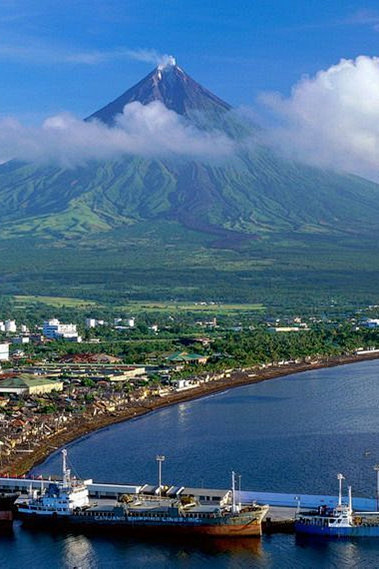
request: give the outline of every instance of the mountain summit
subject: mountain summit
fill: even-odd
[[[204,156],[188,158],[184,155],[150,156],[126,154],[109,159],[91,161],[71,169],[55,165],[43,166],[12,161],[0,166],[0,235],[11,236],[29,235],[60,239],[90,239],[90,235],[110,233],[120,230],[125,235],[146,225],[157,232],[164,243],[166,227],[174,227],[175,232],[191,230],[196,232],[200,240],[209,242],[216,234],[223,247],[234,247],[237,241],[259,236],[264,241],[275,235],[330,235],[367,234],[378,230],[377,209],[379,186],[357,177],[325,170],[285,159],[259,142],[252,129],[232,111],[230,106],[189,77],[171,56],[136,85],[89,117],[111,126],[127,104],[137,101],[144,105],[157,101],[179,114],[195,136],[199,129],[221,132],[234,139],[236,149],[232,156],[213,161]]]
[[[155,101],[160,101],[169,109],[181,115],[189,117],[193,111],[208,113],[223,112],[230,110],[231,106],[214,95],[195,81],[178,66],[174,57],[170,56],[165,63],[161,64],[137,84],[129,89],[116,99],[88,117],[86,120],[97,119],[109,125],[113,125],[117,114],[122,113],[125,105],[137,101],[145,105]]]

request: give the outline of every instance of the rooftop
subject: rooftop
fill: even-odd
[[[56,381],[49,379],[41,377],[37,377],[33,375],[24,374],[20,374],[13,377],[9,377],[1,381],[1,375],[0,378],[0,388],[27,388],[46,385],[53,385],[57,383]]]

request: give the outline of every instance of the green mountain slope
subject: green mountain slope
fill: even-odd
[[[187,227],[207,232],[216,227],[253,234],[270,233],[285,230],[305,232],[344,232],[367,233],[378,227],[376,209],[379,196],[379,186],[365,180],[284,161],[268,150],[260,148],[253,153],[244,152],[227,162],[215,164],[197,161],[150,160],[133,157],[102,163],[93,163],[73,170],[12,163],[0,166],[0,235],[16,236],[32,230],[36,234],[66,237],[79,236],[83,233],[103,231],[148,220],[175,220]]]

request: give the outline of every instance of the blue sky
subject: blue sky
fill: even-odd
[[[328,68],[343,58],[353,58],[362,54],[370,56],[379,55],[379,7],[377,2],[293,0],[266,1],[262,0],[103,0],[2,0],[0,8],[0,115],[16,117],[25,123],[38,124],[45,117],[63,111],[69,111],[79,116],[87,116],[120,94],[139,80],[154,67],[153,63],[140,60],[153,49],[158,53],[175,55],[180,66],[199,82],[235,106],[254,106],[257,96],[263,91],[277,91],[288,97],[292,85],[305,74],[313,75],[319,70]]]

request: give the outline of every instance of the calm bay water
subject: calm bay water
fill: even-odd
[[[99,481],[132,483],[157,482],[156,454],[164,454],[163,481],[167,483],[214,487],[229,487],[232,468],[241,474],[243,489],[300,493],[337,493],[336,473],[343,472],[357,495],[373,496],[375,491],[375,476],[373,465],[379,461],[379,360],[298,374],[241,388],[158,411],[130,422],[112,426],[69,445],[69,459],[78,475]],[[290,535],[277,535],[257,540],[186,542],[158,542],[57,532],[31,531],[16,523],[12,534],[0,536],[0,567],[6,569],[34,568],[49,569],[146,568],[189,569],[206,567],[210,569],[265,568],[379,568],[379,541],[366,540],[346,542],[300,539]],[[34,470],[34,474],[60,473],[60,455],[56,453]]]

